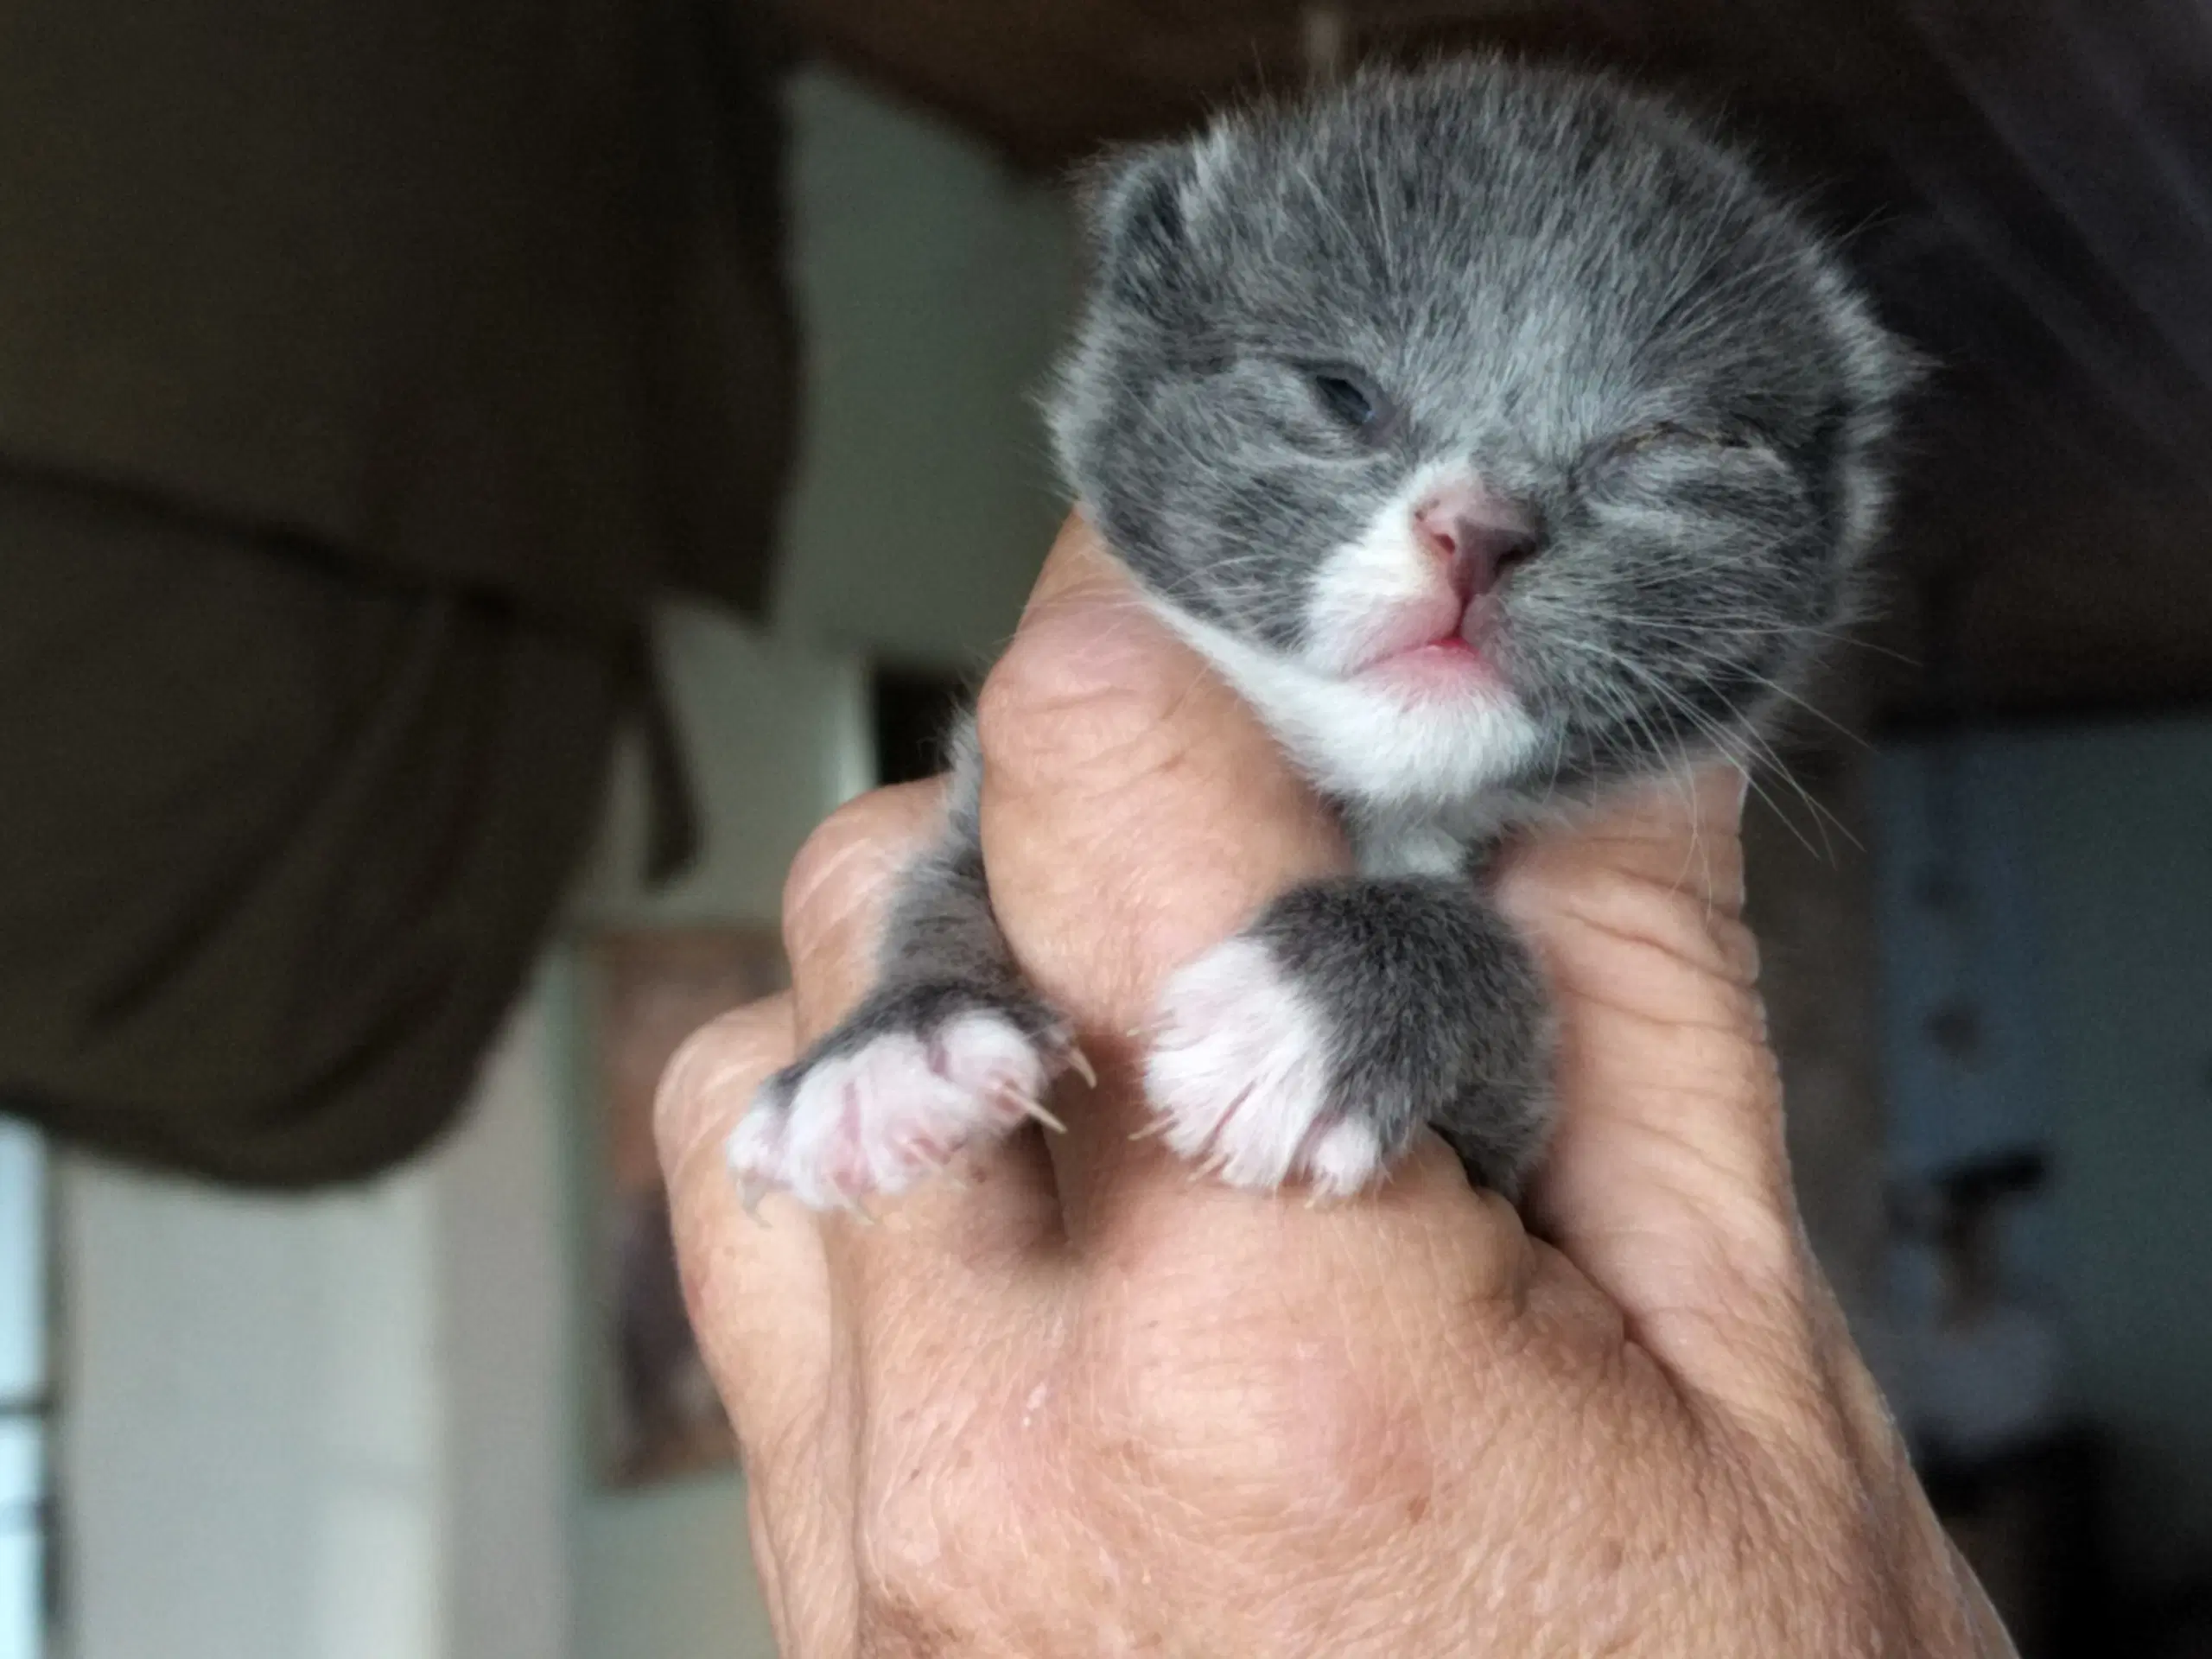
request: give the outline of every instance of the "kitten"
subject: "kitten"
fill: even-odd
[[[1511,1197],[1544,1145],[1550,1062],[1546,1003],[1528,951],[1481,891],[1482,865],[1503,831],[1704,755],[1742,759],[1848,602],[1852,575],[1878,528],[1893,410],[1914,372],[1819,236],[1706,131],[1660,101],[1583,74],[1473,60],[1411,74],[1372,73],[1305,102],[1224,116],[1195,140],[1135,149],[1103,168],[1091,195],[1094,284],[1048,410],[1061,464],[1088,513],[1162,616],[1244,696],[1346,821],[1360,874],[1290,891],[1165,987],[1144,1083],[1169,1145],[1238,1185],[1350,1193],[1375,1180],[1424,1123],[1450,1141],[1475,1179]],[[890,923],[877,988],[845,1023],[763,1088],[729,1147],[738,1179],[823,1207],[902,1189],[969,1143],[1019,1126],[1074,1056],[1064,1022],[1021,983],[991,918],[978,840],[979,763],[962,733],[944,839],[911,874]]]

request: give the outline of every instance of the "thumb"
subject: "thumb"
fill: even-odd
[[[1558,1014],[1560,1115],[1550,1155],[1528,1197],[1530,1221],[1618,1303],[1639,1340],[1689,1389],[1757,1410],[1813,1380],[1808,1266],[1784,1151],[1780,1083],[1756,988],[1756,947],[1742,922],[1741,772],[1717,767],[1658,785],[1576,827],[1518,847],[1500,870],[1497,899],[1536,951],[1552,987]],[[1775,1364],[1746,1364],[1757,1354],[1772,1355]]]

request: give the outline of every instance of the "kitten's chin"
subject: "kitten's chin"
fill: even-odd
[[[1428,647],[1351,679],[1321,678],[1243,690],[1270,726],[1325,789],[1338,796],[1380,806],[1443,813],[1497,790],[1524,773],[1540,747],[1539,729],[1525,708],[1478,653]]]
[[[1373,805],[1441,812],[1499,788],[1525,772],[1541,745],[1539,726],[1484,652],[1463,641],[1429,641],[1348,675],[1329,672],[1162,605],[1160,613],[1243,696],[1309,777],[1331,795]]]

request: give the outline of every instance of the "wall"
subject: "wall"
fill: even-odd
[[[308,1204],[241,1198],[71,1160],[60,1172],[60,1249],[68,1300],[61,1369],[64,1399],[58,1472],[78,1659],[435,1659],[446,1654],[442,1402],[435,1387],[432,1173],[420,1170],[349,1195]]]
[[[892,657],[958,664],[976,662],[1008,632],[1065,507],[1034,403],[1064,330],[1074,270],[1071,218],[1062,194],[1012,175],[977,146],[932,121],[889,105],[830,72],[798,76],[789,98],[795,148],[793,273],[807,333],[805,437],[775,617],[780,633]]]
[[[553,1090],[547,990],[527,995],[486,1064],[477,1100],[458,1130],[424,1163],[357,1191],[305,1198],[251,1198],[68,1159],[57,1173],[64,1286],[60,1470],[71,1655],[92,1659],[563,1659],[569,1653],[569,1323],[558,1125],[545,1109]]]
[[[565,1224],[568,1167],[563,1118],[550,1104],[561,1097],[558,971],[549,966],[529,988],[488,1061],[467,1118],[430,1165],[430,1254],[435,1265],[437,1376],[444,1418],[442,1479],[445,1649],[452,1659],[567,1659],[574,1650],[570,1552],[575,1383],[572,1363],[576,1319]],[[383,1649],[379,1659],[410,1659],[404,1649]]]

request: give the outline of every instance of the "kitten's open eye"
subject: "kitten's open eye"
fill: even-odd
[[[1391,424],[1395,411],[1388,398],[1367,377],[1353,368],[1329,365],[1306,370],[1306,378],[1319,404],[1331,416],[1355,434],[1370,438],[1376,437]]]

